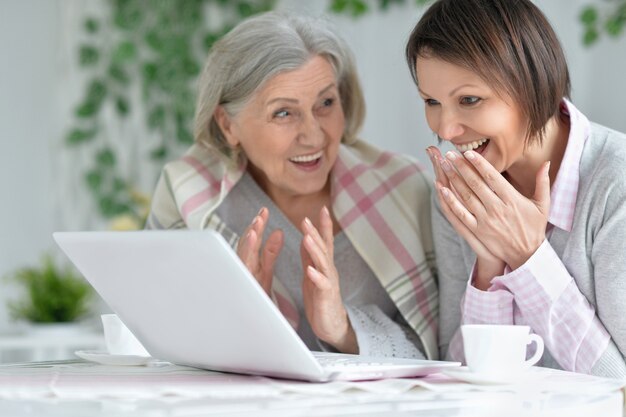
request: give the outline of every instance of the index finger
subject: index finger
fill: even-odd
[[[503,177],[501,173],[497,170],[484,158],[476,152],[470,150],[465,152],[464,156],[472,165],[484,180],[487,185],[505,202],[508,200],[507,196],[514,190],[511,184]]]

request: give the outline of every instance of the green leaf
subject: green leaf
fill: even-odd
[[[128,115],[130,106],[127,100],[123,97],[118,97],[116,100],[116,107],[117,111],[120,116],[125,117]]]
[[[125,86],[129,84],[130,79],[127,73],[121,65],[117,64],[112,64],[109,68],[108,74],[110,78],[121,84]]]
[[[620,16],[613,16],[605,22],[605,29],[608,34],[613,37],[616,37],[620,35],[623,29],[625,23]]]
[[[157,105],[150,110],[148,114],[147,123],[148,127],[153,130],[158,129],[163,127],[165,123],[165,108],[161,105]]]
[[[97,170],[90,170],[85,176],[85,181],[88,187],[92,192],[97,194],[100,190],[103,184],[103,180],[101,172]]]
[[[85,67],[94,65],[98,62],[99,58],[99,51],[95,47],[88,45],[82,45],[79,50],[79,61],[81,66]]]
[[[68,145],[72,146],[92,140],[95,137],[96,131],[95,129],[83,130],[85,129],[75,128],[68,133],[65,140]]]
[[[179,126],[177,130],[177,135],[176,137],[178,142],[185,145],[189,145],[193,143],[193,137],[189,131],[189,130],[184,127],[180,126]]]
[[[218,34],[212,33],[208,33],[204,35],[203,40],[203,44],[204,48],[208,51],[213,45],[220,37],[220,35]]]
[[[115,201],[110,195],[100,196],[98,203],[99,209],[105,218],[111,218],[117,214],[116,207],[117,206]]]
[[[112,188],[114,192],[118,194],[128,189],[129,188],[127,182],[122,179],[116,176],[113,180]]]
[[[94,18],[87,18],[84,23],[84,27],[86,31],[90,34],[94,34],[98,32],[99,28],[99,21]]]
[[[158,29],[154,29],[154,30],[148,32],[145,36],[144,40],[147,45],[152,49],[157,52],[161,52],[163,49],[163,43],[160,35]]]
[[[115,49],[112,55],[112,59],[114,63],[121,63],[134,60],[137,55],[137,50],[135,44],[131,41],[122,41]]]
[[[150,153],[150,159],[157,162],[163,161],[167,156],[168,155],[168,151],[166,146],[160,146],[160,147],[153,149]]]
[[[583,9],[583,10],[580,15],[580,20],[585,26],[589,26],[593,25],[597,22],[598,18],[598,14],[597,10],[595,6],[588,6]]]
[[[90,82],[87,92],[87,97],[86,101],[90,101],[96,103],[101,103],[105,96],[107,92],[107,88],[106,84],[102,81],[97,79],[95,79]]]
[[[116,158],[114,153],[111,148],[108,147],[101,150],[97,153],[95,157],[97,165],[104,168],[110,168],[116,165]]]
[[[100,107],[99,102],[92,101],[88,101],[83,103],[77,107],[74,113],[78,118],[90,118],[96,114]]]
[[[154,81],[158,78],[159,69],[157,64],[153,62],[145,62],[142,68],[142,73],[145,80],[149,83]]]
[[[590,46],[591,45],[597,41],[599,37],[599,34],[597,30],[593,27],[589,28],[588,27],[584,34],[583,40],[583,44],[586,46]]]

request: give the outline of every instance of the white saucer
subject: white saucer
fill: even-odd
[[[484,385],[508,385],[524,383],[537,378],[538,374],[529,370],[520,373],[516,373],[499,376],[486,375],[470,371],[466,366],[447,369],[440,371],[444,374],[455,379],[473,384]]]
[[[79,350],[74,352],[74,354],[83,359],[105,365],[135,366],[148,364],[154,359],[150,356],[128,355],[113,355],[103,351]]]

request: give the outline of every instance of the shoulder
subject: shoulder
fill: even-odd
[[[626,180],[626,134],[614,130],[595,123],[590,123],[590,133],[588,137],[581,157],[580,170],[580,176],[582,180],[588,180],[600,183],[619,183],[624,184]]]
[[[589,204],[596,209],[590,211],[612,212],[619,209],[626,201],[626,138],[625,134],[591,122],[590,134],[585,144],[580,164],[580,188],[584,193],[588,193],[591,198],[587,199]]]

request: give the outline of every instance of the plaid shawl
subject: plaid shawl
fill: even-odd
[[[420,166],[412,158],[378,150],[372,146],[360,141],[352,145],[341,145],[336,163],[331,173],[332,210],[344,232],[356,250],[378,278],[405,319],[421,339],[428,358],[438,359],[437,339],[438,297],[430,217],[430,185]],[[243,174],[245,166],[229,166],[213,153],[199,145],[193,145],[183,157],[166,165],[154,194],[152,208],[146,227],[160,229],[179,228],[200,229],[209,228],[218,230],[234,247],[240,237],[227,230],[214,211]],[[275,280],[272,290],[274,301],[290,323],[296,328],[299,320],[297,309],[279,280]]]

